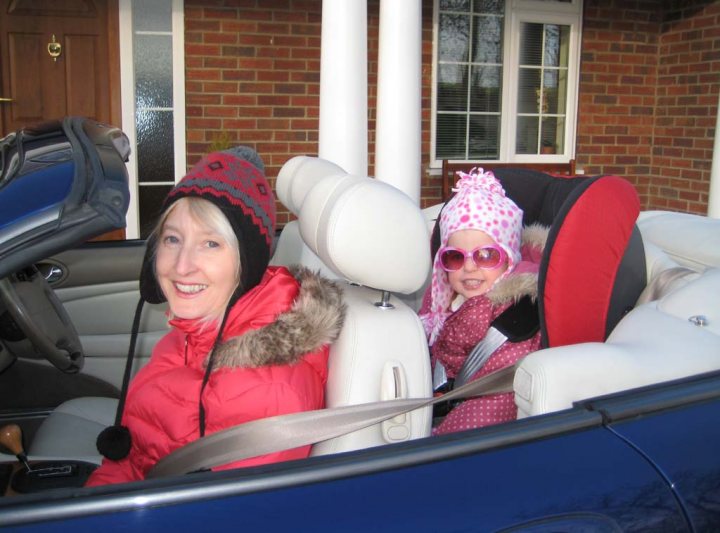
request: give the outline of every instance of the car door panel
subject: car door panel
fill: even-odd
[[[720,520],[720,453],[720,426],[717,422],[720,404],[717,400],[699,403],[682,409],[667,410],[662,416],[647,416],[611,423],[612,430],[644,453],[668,481],[675,491],[696,531],[706,531],[717,530]]]
[[[120,281],[137,281],[145,251],[145,242],[141,240],[131,240],[127,241],[107,241],[87,243],[75,248],[64,251],[37,263],[42,271],[44,265],[54,265],[62,269],[64,273],[62,279],[51,282],[52,286],[56,288],[61,288],[81,286],[83,287]]]
[[[598,413],[578,413],[594,426],[580,431],[542,433],[554,426],[559,416],[553,415],[469,433],[433,438],[342,458],[320,457],[307,461],[239,471],[215,474],[214,495],[208,494],[197,475],[174,479],[175,486],[166,485],[170,491],[178,490],[177,498],[145,485],[141,504],[118,491],[102,503],[106,514],[89,515],[75,493],[76,517],[64,516],[63,527],[109,531],[142,528],[219,529],[243,516],[243,528],[267,531],[428,531],[579,531],[590,526],[592,531],[689,531],[687,522],[669,487],[641,454],[604,427]],[[514,431],[535,431],[535,437],[514,445],[500,444],[512,441]],[[35,516],[53,517],[52,503],[45,508],[34,507]],[[53,530],[53,521],[31,526],[32,531]]]
[[[133,319],[139,298],[138,274],[145,250],[144,241],[128,241],[115,243],[90,243],[54,256],[43,262],[39,268],[48,273],[50,266],[63,271],[61,278],[51,284],[76,327],[85,352],[85,363],[82,373],[101,379],[120,389],[129,346]],[[165,304],[155,305],[145,304],[140,323],[136,348],[135,372],[148,360],[155,344],[168,330]]]

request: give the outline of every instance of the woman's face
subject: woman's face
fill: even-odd
[[[477,267],[472,259],[466,259],[462,268],[447,273],[448,281],[455,293],[460,294],[467,299],[483,294],[490,290],[495,282],[507,269],[507,259],[495,269],[484,269]],[[488,234],[479,230],[461,230],[453,233],[449,236],[447,245],[453,247],[470,251],[478,247],[497,244]]]
[[[216,231],[193,216],[187,204],[180,201],[170,213],[163,226],[158,243],[155,266],[156,274],[160,287],[167,299],[171,312],[179,318],[192,319],[222,316],[228,301],[238,284],[237,278],[239,258],[236,250]]]

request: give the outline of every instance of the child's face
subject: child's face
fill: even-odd
[[[463,267],[455,271],[447,272],[448,281],[455,293],[460,294],[467,299],[483,294],[490,290],[494,283],[506,270],[508,265],[507,259],[500,265],[493,269],[484,269],[477,267],[472,259],[466,258]],[[451,234],[446,245],[470,251],[478,247],[498,244],[487,234],[479,230],[460,230]]]

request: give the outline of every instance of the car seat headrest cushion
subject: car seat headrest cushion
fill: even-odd
[[[618,321],[618,310],[633,305],[643,287],[636,288],[633,294],[623,294],[614,290],[623,259],[631,239],[639,211],[639,199],[632,185],[618,176],[587,178],[565,201],[551,229],[539,273],[539,296],[541,300],[541,325],[544,346],[558,346],[583,342],[602,342],[615,324],[608,323],[609,316]],[[635,250],[634,259],[644,261],[644,256]],[[627,301],[613,302],[613,296]]]
[[[396,293],[409,294],[419,290],[425,282],[430,266],[427,223],[418,205],[399,189],[372,178],[347,175],[340,177],[333,175],[320,180],[305,196],[299,214],[299,229],[304,242],[336,274],[356,284]]]

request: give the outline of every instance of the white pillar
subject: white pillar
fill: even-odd
[[[710,183],[708,205],[708,216],[714,218],[720,218],[720,93],[719,99],[714,140],[712,162],[710,176]]]
[[[376,139],[375,148],[375,173],[377,178],[398,188],[419,204],[420,197],[421,171],[421,83],[422,11],[421,0],[381,0],[380,4]]]
[[[351,174],[366,176],[368,172],[367,77],[367,1],[357,0],[322,0],[322,13],[319,138],[319,157],[335,163]]]

